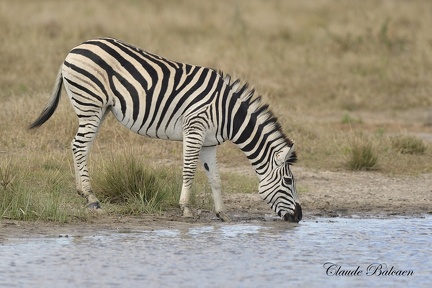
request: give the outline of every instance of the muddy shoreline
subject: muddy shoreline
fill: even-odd
[[[400,217],[423,217],[427,214],[432,214],[432,174],[425,174],[414,176],[390,176],[375,172],[343,172],[315,171],[296,166],[294,172],[297,177],[297,182],[301,188],[300,199],[303,209],[303,220],[309,220],[319,217],[377,218]],[[55,237],[73,235],[89,235],[103,232],[136,231],[150,229],[164,229],[185,228],[195,225],[206,225],[220,223],[213,211],[194,209],[195,217],[191,219],[180,217],[180,209],[171,209],[156,215],[122,216],[110,215],[102,213],[95,214],[86,221],[76,221],[69,223],[58,223],[37,221],[31,222],[4,219],[0,220],[0,243],[5,239],[17,237]],[[238,193],[224,195],[224,202],[228,213],[234,223],[248,222],[279,221],[274,215],[266,203],[261,200],[258,194],[246,194]],[[286,225],[298,225],[290,223]]]

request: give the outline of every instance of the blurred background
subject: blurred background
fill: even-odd
[[[251,84],[264,98],[279,119],[286,134],[296,141],[299,152],[299,166],[317,169],[338,170],[342,169],[377,170],[386,173],[416,173],[431,172],[432,110],[432,2],[426,0],[402,1],[286,1],[282,0],[260,1],[198,1],[79,0],[75,1],[33,0],[8,1],[0,0],[0,100],[2,111],[0,118],[0,160],[15,158],[17,163],[40,165],[39,154],[50,155],[52,163],[61,162],[63,158],[56,158],[56,151],[70,161],[69,144],[76,130],[77,121],[66,96],[62,99],[58,110],[46,125],[35,132],[27,132],[26,127],[38,115],[49,98],[57,71],[69,50],[87,39],[105,36],[117,38],[169,59],[215,68]],[[167,159],[178,162],[181,158],[181,144],[149,140],[135,135],[119,125],[110,117],[96,140],[95,155],[105,148],[113,153],[126,147],[138,149],[150,159]],[[221,162],[230,165],[248,165],[247,159],[234,147],[224,144],[227,148],[219,150]],[[363,153],[369,153],[374,163],[354,168],[349,165],[357,148]]]

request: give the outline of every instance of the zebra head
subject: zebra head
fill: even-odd
[[[299,222],[302,218],[302,210],[298,200],[294,176],[293,175],[289,166],[296,162],[297,158],[296,156],[294,144],[290,147],[286,147],[274,154],[274,158],[271,164],[271,167],[267,176],[262,179],[259,184],[259,192],[262,197],[283,220],[291,222]]]

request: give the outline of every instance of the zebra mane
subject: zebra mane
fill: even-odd
[[[218,74],[221,76],[223,80],[237,96],[242,102],[247,104],[250,110],[254,113],[261,123],[269,123],[274,131],[278,131],[285,142],[289,147],[293,146],[294,142],[286,136],[286,134],[282,131],[282,127],[277,118],[270,109],[268,104],[263,104],[261,95],[254,97],[255,89],[248,89],[249,85],[247,82],[242,85],[240,79],[233,81],[229,74],[224,75],[222,71],[218,71]],[[295,151],[291,155],[289,159],[287,160],[289,164],[293,164],[297,161],[297,157]]]

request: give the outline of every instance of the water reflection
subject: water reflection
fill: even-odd
[[[339,218],[310,220],[295,224],[280,222],[263,222],[227,224],[219,223],[213,225],[185,227],[176,229],[163,229],[136,231],[129,230],[109,231],[99,231],[92,235],[59,235],[51,237],[4,239],[0,247],[0,287],[51,286],[74,287],[80,286],[95,287],[144,285],[148,287],[172,286],[177,287],[248,287],[331,286],[335,287],[354,286],[377,286],[402,285],[425,287],[432,282],[430,271],[432,266],[431,215],[423,218],[366,219],[349,219]],[[372,263],[384,263],[397,269],[411,269],[415,273],[412,277],[344,276],[328,276],[324,267],[327,262],[334,263],[347,270],[359,267],[364,270]]]

